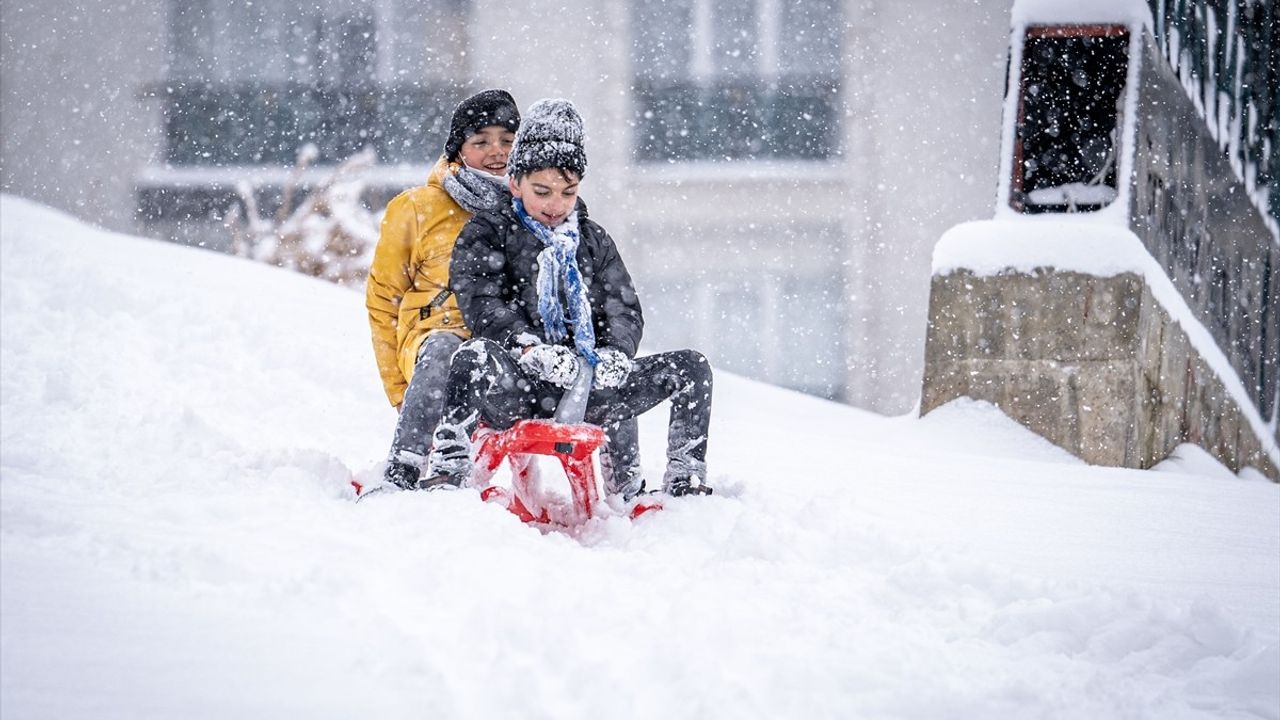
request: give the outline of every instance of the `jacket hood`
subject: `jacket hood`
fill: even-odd
[[[446,174],[451,174],[457,171],[455,164],[449,162],[445,156],[441,155],[435,164],[429,172],[426,184],[430,186],[434,186],[443,189],[443,182]]]

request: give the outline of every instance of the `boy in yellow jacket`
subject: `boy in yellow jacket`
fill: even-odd
[[[384,479],[403,489],[415,489],[441,412],[450,356],[470,335],[448,285],[450,257],[459,231],[474,213],[510,203],[505,168],[521,115],[512,96],[504,90],[486,90],[461,101],[453,114],[443,152],[424,185],[403,192],[388,203],[367,281],[366,298],[374,352],[387,396],[400,413]]]

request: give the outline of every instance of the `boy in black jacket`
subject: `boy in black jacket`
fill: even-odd
[[[580,357],[595,368],[595,382],[586,409],[586,421],[606,428],[612,436],[618,425],[669,399],[672,403],[663,489],[671,495],[710,494],[705,467],[712,386],[712,370],[703,356],[690,349],[634,358],[644,328],[640,302],[614,242],[603,228],[589,219],[576,193],[586,168],[581,116],[567,100],[544,100],[534,104],[525,115],[508,161],[513,203],[474,215],[457,238],[450,267],[451,288],[473,337],[453,356],[443,419],[436,431],[426,484],[458,487],[471,475],[470,434],[479,419],[500,430],[523,418],[551,418],[562,395],[576,377]],[[638,478],[610,481],[606,471],[606,491],[629,499],[643,490]],[[623,468],[632,458],[614,458],[612,462]]]

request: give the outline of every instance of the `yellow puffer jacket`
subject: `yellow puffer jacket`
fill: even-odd
[[[471,215],[450,196],[443,185],[444,175],[458,170],[442,156],[431,172],[425,185],[408,190],[395,197],[387,206],[367,281],[366,298],[375,356],[388,398],[393,406],[400,406],[412,375],[419,347],[430,331],[448,331],[465,338],[469,337],[455,298],[448,290],[449,265],[456,237]]]

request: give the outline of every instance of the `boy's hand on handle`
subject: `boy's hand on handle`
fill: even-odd
[[[617,388],[623,384],[631,371],[633,364],[632,360],[624,353],[616,348],[607,347],[597,351],[599,361],[595,370],[595,382],[597,387],[604,388]]]
[[[577,354],[570,348],[560,345],[536,344],[525,348],[519,360],[520,366],[530,375],[566,389],[572,385],[578,371]]]

